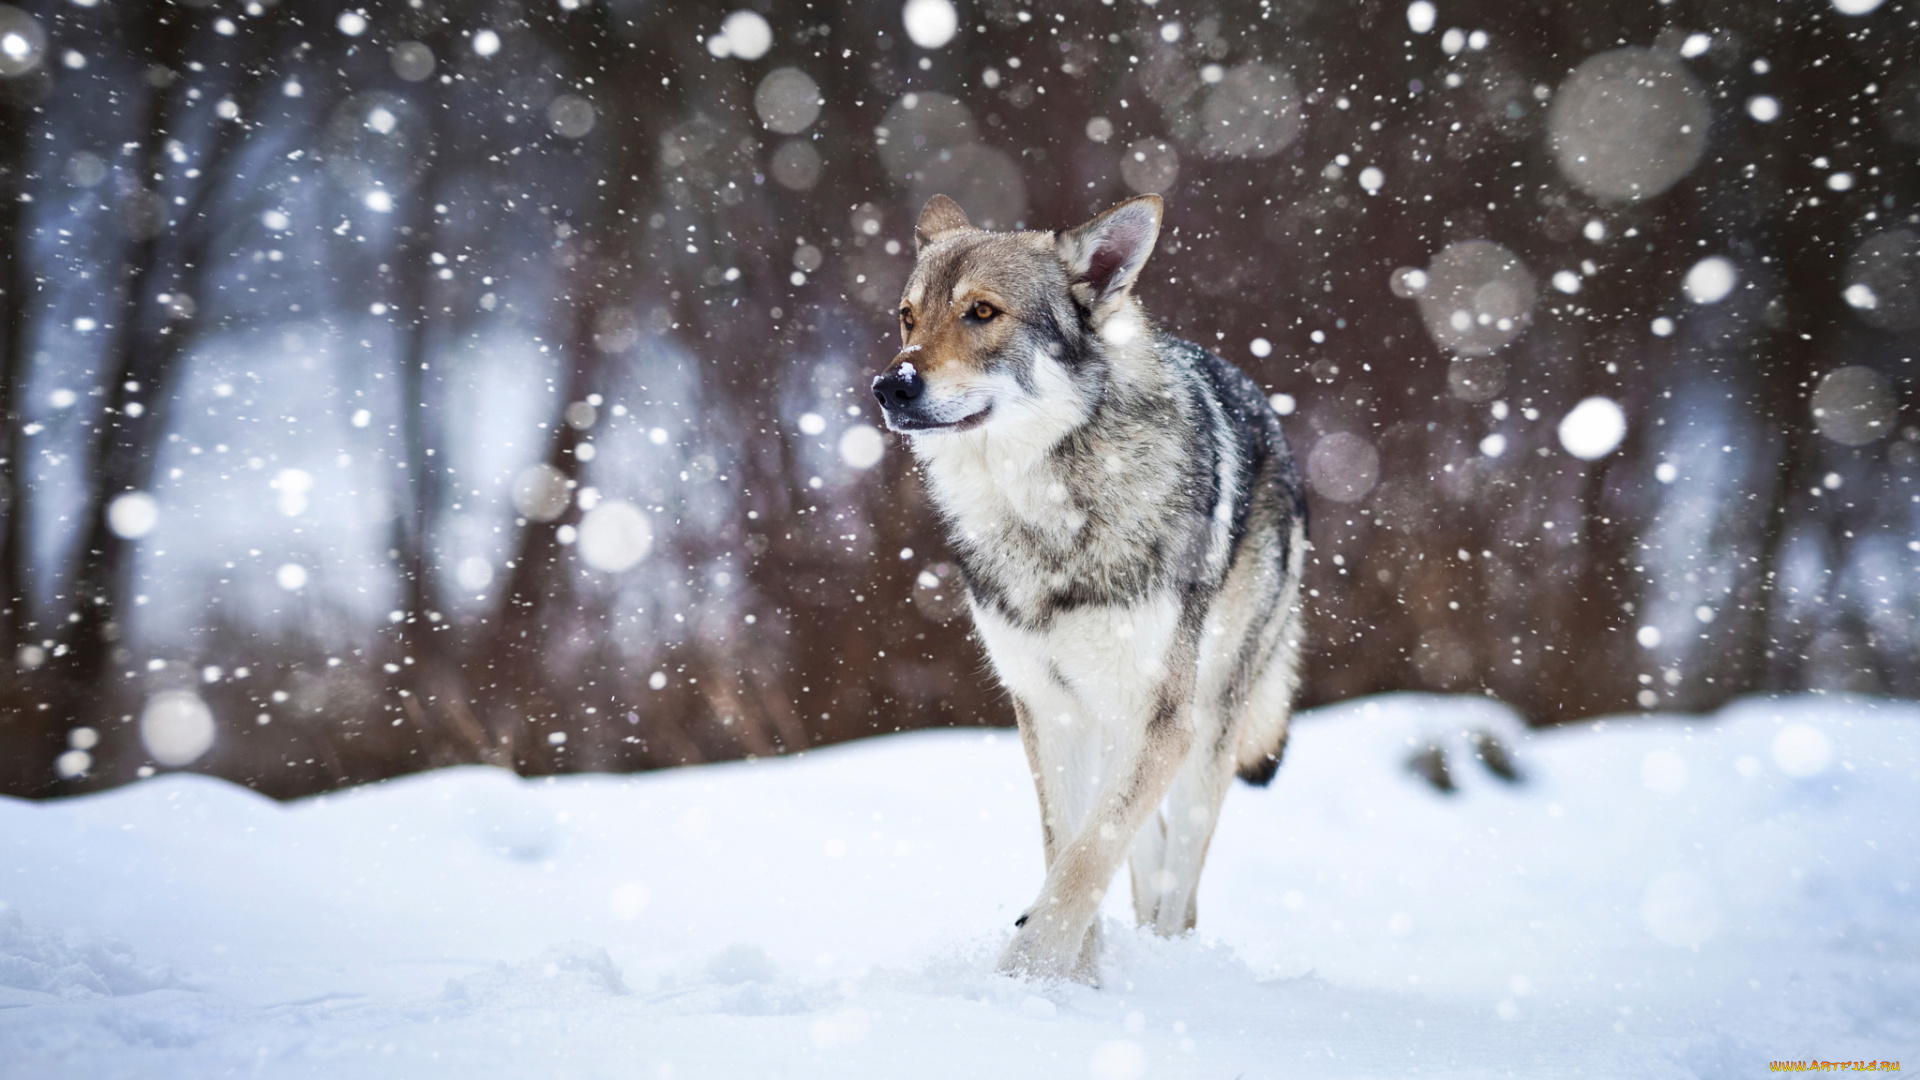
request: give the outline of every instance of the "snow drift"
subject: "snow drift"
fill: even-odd
[[[939,732],[890,737],[779,760],[626,777],[582,776],[530,781],[482,768],[447,770],[286,806],[198,775],[169,775],[106,794],[46,805],[0,800],[0,1077],[973,1076],[1747,1076],[1780,1059],[1911,1059],[1920,1036],[1920,707],[1858,700],[1749,701],[1697,723],[1612,720],[1528,737],[1497,705],[1472,700],[1394,696],[1303,716],[1274,789],[1233,792],[1203,879],[1198,937],[1168,942],[1133,933],[1121,886],[1110,894],[1102,989],[1021,982],[993,975],[992,959],[1042,876],[1036,814],[1018,741],[1010,732]],[[1510,785],[1475,763],[1469,734],[1486,729],[1510,741],[1522,781]],[[1405,765],[1429,744],[1447,749],[1457,792],[1443,796]]]

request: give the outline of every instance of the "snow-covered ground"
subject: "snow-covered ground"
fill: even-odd
[[[1103,988],[1031,984],[994,975],[993,960],[1041,876],[1036,814],[1017,739],[1009,732],[920,732],[771,761],[646,775],[526,781],[484,768],[449,770],[286,806],[201,776],[176,775],[49,806],[0,799],[0,1077],[851,1077],[1754,1076],[1776,1059],[1920,1059],[1920,707],[1825,698],[1748,702],[1696,723],[1621,720],[1519,739],[1524,784],[1508,787],[1467,758],[1463,730],[1513,727],[1498,707],[1476,700],[1392,696],[1303,716],[1275,787],[1231,794],[1202,885],[1198,938],[1163,942],[1129,928],[1123,886],[1110,892]],[[1459,792],[1442,796],[1404,769],[1413,745],[1437,736],[1450,746]]]

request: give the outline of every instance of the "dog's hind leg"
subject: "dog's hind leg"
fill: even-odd
[[[1136,835],[1129,856],[1129,867],[1133,902],[1137,925],[1150,926],[1154,924],[1160,895],[1159,874],[1165,862],[1167,838],[1167,820],[1163,811],[1156,811],[1145,823]]]
[[[1187,912],[1221,802],[1230,783],[1233,751],[1229,724],[1231,715],[1224,706],[1209,709],[1203,700],[1194,704],[1195,745],[1170,786],[1162,806],[1137,835],[1129,858],[1136,923],[1168,937],[1192,928],[1192,919]],[[1197,861],[1192,855],[1196,844],[1200,853]]]
[[[1166,799],[1165,836],[1160,846],[1161,858],[1144,874],[1141,866],[1135,865],[1136,913],[1142,926],[1150,927],[1161,936],[1176,936],[1194,928],[1198,882],[1222,804],[1235,772],[1231,749],[1212,745],[1196,748],[1171,785]],[[1143,883],[1150,903],[1140,903]]]
[[[1133,873],[1137,922],[1165,937],[1190,931],[1196,923],[1198,883],[1224,799],[1243,760],[1257,760],[1283,742],[1293,687],[1292,653],[1283,649],[1292,619],[1262,617],[1281,600],[1278,575],[1250,560],[1238,568],[1228,604],[1218,610],[1222,621],[1210,625],[1227,630],[1214,636],[1243,644],[1211,653],[1201,677],[1202,688],[1194,705],[1196,746],[1169,788],[1158,837],[1151,822],[1135,845]],[[1249,758],[1249,745],[1258,748]]]

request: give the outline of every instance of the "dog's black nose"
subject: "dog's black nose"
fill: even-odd
[[[883,409],[908,409],[925,393],[926,382],[911,365],[904,364],[877,377],[872,384],[872,390]]]

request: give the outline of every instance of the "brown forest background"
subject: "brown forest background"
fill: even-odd
[[[0,533],[0,794],[48,796],[121,783],[154,766],[139,719],[159,693],[191,691],[218,724],[212,748],[190,765],[286,797],[462,761],[533,772],[635,769],[772,754],[909,727],[1011,722],[973,642],[927,501],[895,436],[872,469],[859,468],[867,379],[892,353],[891,307],[910,261],[912,214],[932,190],[951,189],[978,219],[1063,228],[1140,189],[1164,190],[1169,223],[1139,290],[1167,330],[1217,349],[1296,405],[1285,423],[1315,486],[1304,706],[1395,689],[1491,693],[1539,724],[1630,710],[1702,710],[1756,689],[1919,695],[1920,387],[1920,29],[1906,0],[1851,18],[1822,2],[1445,3],[1422,34],[1402,3],[958,3],[959,33],[937,49],[908,40],[899,3],[761,3],[768,48],[722,4],[370,2],[42,2],[0,9],[0,31],[26,43],[0,60],[4,531]],[[1592,194],[1557,163],[1548,120],[1579,64],[1625,46],[1689,73],[1706,120],[1705,152],[1667,191],[1635,200]],[[1497,242],[1524,308],[1519,331],[1489,352],[1428,325],[1403,273],[1468,239]],[[640,508],[653,538],[644,560],[613,573],[582,557],[581,525],[596,496]],[[1565,452],[1555,425],[1594,394],[1625,410],[1625,442],[1595,462]],[[1690,303],[1681,282],[1705,256],[1726,258],[1739,277],[1724,301]],[[1821,388],[1874,427],[1852,436],[1813,415]],[[128,492],[151,494],[152,529],[113,516]]]

